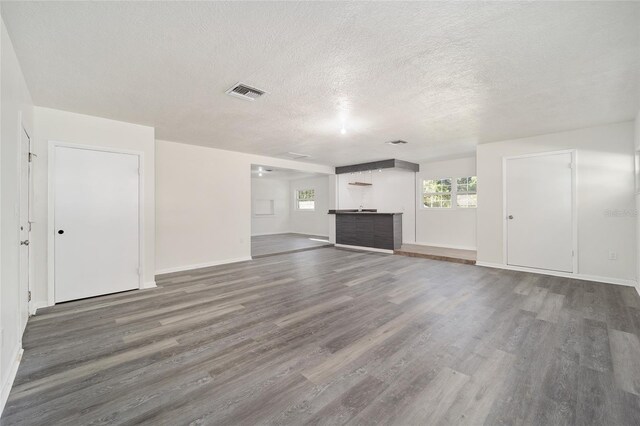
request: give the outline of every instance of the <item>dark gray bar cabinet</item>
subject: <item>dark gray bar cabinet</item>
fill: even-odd
[[[335,214],[336,218],[336,244],[366,247],[387,250],[391,250],[400,249],[402,242],[402,213],[381,213],[374,211],[330,210],[328,214]]]

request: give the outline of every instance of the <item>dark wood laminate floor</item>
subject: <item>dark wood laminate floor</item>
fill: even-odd
[[[632,425],[640,423],[640,299],[632,288],[416,258],[324,248],[161,277],[158,289],[132,292],[61,305],[43,310],[29,321],[24,341],[25,354],[2,418],[3,425],[147,424],[151,425],[210,424],[248,425],[257,424],[441,424]]]
[[[292,233],[284,233],[271,235],[251,236],[251,255],[255,259],[282,253],[290,253],[324,247],[333,246],[329,242],[327,237]]]

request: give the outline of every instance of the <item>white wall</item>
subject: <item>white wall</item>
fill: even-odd
[[[329,174],[334,172],[332,167],[305,163],[158,140],[156,146],[156,273],[162,273],[242,260],[250,259],[251,213],[251,181],[250,170],[251,164],[268,164],[273,167]]]
[[[33,230],[35,268],[34,273],[34,296],[36,303],[42,306],[52,302],[53,295],[48,293],[48,259],[47,246],[48,224],[48,148],[51,141],[90,146],[137,151],[143,153],[143,184],[144,198],[143,207],[144,225],[143,229],[144,259],[143,279],[145,287],[154,286],[155,254],[155,202],[154,198],[155,180],[155,149],[154,128],[47,108],[35,107],[34,112],[35,133],[32,143],[34,152],[38,155],[34,167],[34,214],[35,224]]]
[[[289,181],[285,179],[251,178],[251,185],[252,209],[251,232],[252,236],[277,234],[291,232],[290,221],[290,211],[291,199],[289,185]],[[255,206],[261,200],[272,200],[274,204],[274,215],[256,215]]]
[[[15,375],[22,346],[22,328],[20,318],[20,309],[27,304],[27,294],[20,294],[19,275],[19,255],[20,251],[19,238],[19,161],[21,130],[21,122],[29,133],[33,135],[32,101],[5,25],[2,20],[0,32],[0,192],[0,324],[1,333],[0,348],[0,381],[1,385],[0,412],[3,408]]]
[[[416,174],[412,172],[393,169],[384,169],[380,172],[374,170],[371,174],[364,172],[360,175],[343,174],[337,175],[338,195],[338,209],[358,209],[361,205],[365,208],[376,208],[380,212],[390,213],[395,212],[403,213],[402,223],[403,229],[403,243],[415,243],[415,214],[417,201],[416,196]],[[373,186],[359,186],[349,185],[349,181],[357,180],[371,182]]]
[[[476,208],[425,209],[421,202],[423,180],[443,178],[454,178],[476,175],[476,157],[468,157],[420,164],[420,171],[417,175],[417,195],[418,205],[416,213],[416,240],[417,244],[476,250]]]
[[[502,157],[566,149],[577,149],[578,274],[588,277],[632,284],[636,276],[636,257],[634,199],[634,122],[620,123],[565,132],[479,145],[477,151],[478,197],[477,221],[478,225],[478,261],[493,264],[503,264],[503,215]],[[609,250],[618,252],[618,260],[608,260]]]
[[[328,176],[328,198],[329,202],[328,209],[337,208],[338,202],[337,190],[338,184],[338,175],[333,174]],[[332,215],[329,218],[329,241],[335,245],[336,239],[336,232],[335,219]]]
[[[639,294],[640,292],[640,213],[640,188],[636,188],[635,200],[636,212],[635,210],[636,218],[636,270],[637,268],[636,277],[636,288]],[[636,152],[639,152],[638,157],[635,164],[636,168],[635,172],[636,176],[640,176],[640,164],[637,163],[640,161],[640,111],[638,111],[634,123],[634,138],[635,142],[634,144]]]
[[[314,211],[305,211],[297,210],[295,202],[291,202],[290,221],[290,226],[291,232],[310,235],[329,237],[329,221],[334,217],[327,214],[329,207],[329,176],[319,176],[308,178],[290,180],[290,194],[292,201],[296,190],[301,189],[315,189],[315,207]]]

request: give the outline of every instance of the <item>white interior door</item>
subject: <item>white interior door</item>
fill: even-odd
[[[19,209],[20,254],[19,258],[20,268],[20,291],[19,300],[21,334],[26,324],[29,316],[30,268],[30,233],[31,229],[30,210],[30,200],[31,196],[30,183],[30,140],[29,136],[23,128],[21,134],[20,171],[20,189],[19,198],[20,202]]]
[[[572,171],[573,153],[550,153],[536,156],[506,159],[507,263],[510,265],[573,273],[573,175]]]
[[[57,146],[55,150],[54,187],[54,218],[55,246],[54,250],[55,302],[60,302],[139,288],[139,157],[136,155]]]

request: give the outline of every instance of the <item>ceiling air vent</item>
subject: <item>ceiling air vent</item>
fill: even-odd
[[[396,141],[391,141],[385,142],[386,144],[393,145],[399,145],[406,144],[409,142],[402,140],[394,140]]]
[[[242,83],[238,83],[224,93],[246,100],[253,101],[261,96],[266,93],[265,91],[252,87]]]
[[[300,159],[309,158],[310,156],[311,155],[297,153],[293,152],[288,152],[284,155],[292,159],[296,160]]]

